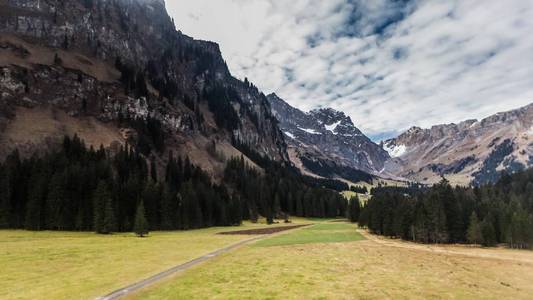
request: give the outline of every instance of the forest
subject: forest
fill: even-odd
[[[98,150],[86,146],[79,137],[65,137],[58,150],[22,159],[18,151],[13,151],[0,166],[0,228],[8,228],[34,230],[76,230],[103,233],[132,231],[138,221],[151,230],[181,230],[213,226],[225,226],[238,225],[244,220],[256,221],[261,215],[271,224],[275,218],[286,218],[290,215],[310,217],[327,217],[344,216],[347,204],[345,199],[336,192],[304,178],[291,169],[272,163],[261,171],[248,166],[242,157],[229,160],[221,183],[214,184],[209,175],[191,163],[188,158],[176,157],[170,152],[165,165],[158,167],[154,158],[145,156],[134,147],[125,145],[116,153],[112,154],[101,146]],[[140,213],[144,215],[145,219],[136,217]]]
[[[406,188],[390,187],[381,187],[373,190],[373,196],[362,209],[357,219],[360,226],[368,228],[371,232],[376,234],[424,243],[463,243],[480,244],[484,246],[493,246],[503,242],[512,248],[533,248],[533,170],[527,170],[510,175],[502,174],[500,179],[496,183],[472,187],[453,187],[444,179],[438,184],[431,187],[411,186]]]

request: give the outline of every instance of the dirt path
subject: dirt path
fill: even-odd
[[[278,230],[274,230],[268,234],[264,234],[243,240],[194,259],[188,262],[178,265],[167,270],[130,285],[116,290],[104,296],[96,298],[96,300],[110,300],[119,299],[128,295],[171,275],[188,269],[200,263],[235,249],[245,244],[267,237],[277,234],[281,234],[289,230],[308,226],[309,224],[304,225],[290,226],[274,227]]]
[[[413,250],[424,251],[449,255],[457,255],[473,257],[512,261],[531,264],[533,265],[533,251],[498,248],[483,248],[474,246],[462,245],[432,245],[420,244],[404,241],[397,239],[391,239],[384,237],[371,234],[365,230],[358,230],[359,233],[369,240],[382,245],[390,247],[395,247]]]
[[[258,236],[256,237],[250,238],[225,247],[217,250],[205,255],[194,259],[188,262],[181,264],[143,280],[125,287],[116,290],[104,296],[96,298],[96,300],[107,300],[118,299],[130,294],[143,288],[153,283],[171,275],[185,270],[191,267],[207,260],[225,253],[245,244],[259,239],[264,236]]]

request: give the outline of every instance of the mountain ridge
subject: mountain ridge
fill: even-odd
[[[273,114],[280,122],[280,126],[285,135],[289,149],[289,155],[294,164],[305,172],[326,177],[338,177],[348,180],[357,181],[359,172],[363,172],[375,175],[379,174],[389,156],[385,151],[362,133],[353,123],[350,117],[339,111],[329,108],[320,108],[305,112],[293,107],[275,94],[269,94],[267,97],[270,102]]]
[[[436,183],[441,176],[445,176],[455,183],[465,185],[472,184],[482,184],[496,180],[501,171],[513,172],[532,166],[533,148],[533,103],[516,109],[498,113],[479,120],[471,119],[456,123],[435,125],[425,129],[418,127],[413,127],[396,137],[380,143],[393,157],[386,165],[387,170],[400,176],[425,183]]]

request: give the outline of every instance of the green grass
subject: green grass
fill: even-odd
[[[533,294],[533,264],[516,261],[435,252],[428,249],[429,245],[420,246],[424,251],[402,247],[406,243],[390,240],[395,246],[378,243],[370,239],[357,242],[321,243],[297,244],[280,247],[262,247],[248,245],[221,255],[174,276],[150,286],[136,294],[126,297],[126,299],[158,300],[197,299],[325,299],[530,299]],[[340,227],[339,223],[321,224],[308,228],[303,228],[281,234],[268,240],[278,240],[282,235],[292,236],[311,232],[315,234],[333,233],[354,227],[350,224]],[[533,257],[533,253],[516,251],[447,246],[446,249],[457,248],[470,253],[480,251],[494,254],[500,251]]]
[[[219,235],[218,232],[277,226],[283,226],[287,224],[265,225],[267,224],[245,222],[241,227],[222,227],[185,231],[152,232],[147,238],[137,238],[131,233],[124,233],[108,235],[99,235],[89,232],[57,232],[47,231],[35,232],[19,230],[0,230],[0,294],[0,299],[92,299],[137,281],[225,246],[250,237],[245,235]],[[302,218],[295,218],[291,220],[296,224],[309,223],[309,221]]]
[[[273,246],[302,244],[317,243],[328,243],[345,242],[361,240],[365,238],[355,231],[355,225],[346,223],[320,223],[304,228],[270,238],[258,241],[253,245],[262,247]]]

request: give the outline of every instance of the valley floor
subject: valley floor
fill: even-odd
[[[129,298],[132,299],[429,299],[530,299],[533,294],[533,252],[503,249],[486,249],[464,246],[428,246],[371,236],[362,230],[358,232],[367,239],[357,235],[345,236],[347,225],[354,232],[354,225],[343,223],[331,222],[296,230],[283,235],[263,240],[223,255],[149,288]],[[320,231],[337,238],[318,238],[313,242],[304,237],[314,230],[320,236]],[[342,242],[333,242],[339,237]]]
[[[0,300],[17,299],[93,299],[193,259],[242,240],[250,239],[251,235],[221,235],[216,233],[224,231],[232,231],[286,225],[278,224],[268,226],[264,224],[254,224],[247,222],[240,227],[218,227],[187,231],[154,232],[145,238],[137,238],[131,233],[124,233],[108,235],[99,235],[89,232],[53,232],[49,231],[35,232],[19,230],[0,230],[0,293]],[[303,224],[311,222],[303,219],[296,219],[294,223]]]
[[[355,229],[355,225],[337,221],[313,221],[314,225],[280,233],[243,246],[202,263],[130,295],[128,299],[382,299],[530,299],[533,294],[533,251],[525,251],[493,248],[487,249],[465,246],[428,246],[377,237]],[[0,299],[92,299],[192,259],[241,240],[249,239],[251,235],[218,235],[222,231],[262,228],[267,225],[246,223],[243,227],[205,229],[182,232],[158,232],[142,239],[126,234],[103,236],[87,233],[0,231],[0,283]],[[308,220],[297,219],[295,223],[299,224],[312,222]]]

